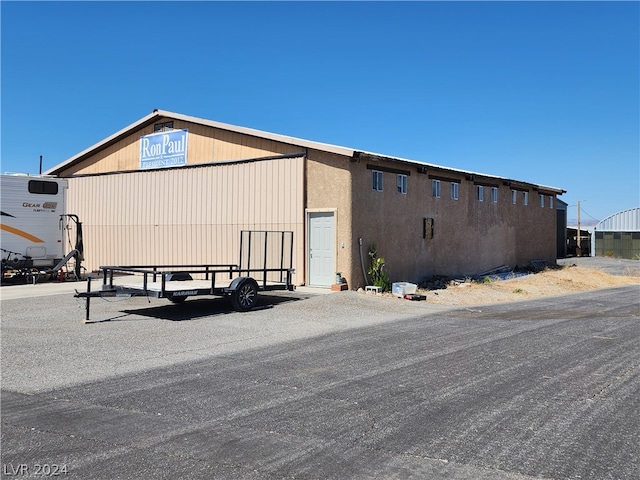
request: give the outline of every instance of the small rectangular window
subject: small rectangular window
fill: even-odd
[[[54,195],[58,194],[58,182],[47,181],[31,180],[28,183],[28,189],[29,193],[36,194],[43,194]]]
[[[169,121],[169,122],[155,124],[154,127],[154,133],[173,129],[173,121]]]
[[[492,187],[491,190],[491,196],[492,202],[497,203],[498,201],[498,188],[496,187]]]
[[[511,200],[514,205],[517,203],[517,191],[515,190],[511,190]]]
[[[523,192],[523,205],[528,205],[528,192],[524,191],[526,192]]]
[[[477,185],[476,188],[476,197],[478,201],[482,202],[483,200],[483,195],[484,189],[482,185]]]
[[[554,198],[553,196],[549,196],[549,208],[553,208]]]
[[[544,197],[545,197],[542,193],[541,195],[540,193],[539,198],[540,207],[544,207],[545,205],[545,201]]]
[[[459,196],[459,184],[455,182],[452,182],[451,185],[451,199],[458,200]]]
[[[398,193],[405,194],[407,193],[407,175],[401,174],[397,174],[397,189]]]
[[[436,179],[432,180],[432,193],[433,197],[439,198],[441,194],[441,189],[440,180],[434,180]]]
[[[373,170],[372,173],[372,189],[376,191],[383,191],[383,178],[382,174],[383,172],[375,170]]]

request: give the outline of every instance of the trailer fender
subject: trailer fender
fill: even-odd
[[[232,306],[238,311],[247,311],[253,308],[257,304],[258,290],[258,284],[252,277],[239,277],[234,279],[228,289],[230,293]]]
[[[182,281],[193,280],[192,276],[189,273],[185,272],[174,272],[166,275],[166,281]]]

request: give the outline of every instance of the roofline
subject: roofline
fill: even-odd
[[[279,142],[341,155],[352,157],[355,151],[349,148],[301,139],[294,137],[276,134],[246,127],[242,127],[162,110],[156,109],[150,114],[133,123],[59,164],[47,170],[44,174],[55,174],[78,163],[91,153],[104,148],[127,136],[135,130],[148,126],[160,118],[169,118],[202,125]]]
[[[325,143],[311,141],[294,137],[272,133],[250,128],[237,126],[163,110],[156,109],[151,113],[79,153],[44,172],[45,175],[55,175],[68,168],[78,163],[91,154],[108,146],[129,135],[134,131],[152,124],[159,118],[169,118],[262,138],[288,144],[354,158],[365,156],[375,157],[382,161],[388,161],[453,172],[465,175],[478,176],[500,180],[505,184],[516,183],[520,185],[528,185],[536,189],[555,193],[561,195],[567,191],[555,187],[539,185],[528,182],[487,174],[457,169],[424,162],[383,155]]]
[[[566,190],[555,187],[538,184],[495,175],[454,168],[425,162],[378,154],[370,152],[360,151],[355,151],[354,156],[359,157],[365,156],[374,157],[383,161],[389,161],[412,165],[419,168],[434,169],[451,172],[469,177],[479,177],[498,180],[505,185],[515,184],[518,186],[530,186],[532,189],[550,192],[560,195],[566,193]]]
[[[609,220],[617,216],[620,216],[624,214],[628,214],[632,215],[635,213],[640,211],[640,207],[635,207],[631,208],[625,209],[610,215],[603,219],[598,222],[595,226],[596,230],[598,228],[597,227],[603,224]],[[627,231],[637,231],[639,230],[635,230],[631,229]],[[614,231],[622,231],[618,229]],[[602,231],[608,231],[606,230],[599,230]],[[615,230],[610,230],[613,231]]]

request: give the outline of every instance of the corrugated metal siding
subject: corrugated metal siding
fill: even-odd
[[[201,125],[186,122],[174,121],[174,129],[188,129],[189,133],[188,139],[187,164],[192,165],[202,163],[220,162],[242,160],[285,154],[297,153],[301,151],[301,147],[282,143],[267,139],[249,136]],[[61,176],[76,174],[92,174],[119,171],[134,171],[140,169],[140,137],[153,133],[153,126],[151,125],[121,140],[98,152],[88,161],[61,172]]]
[[[220,162],[262,157],[272,155],[296,153],[301,151],[301,147],[277,142],[272,140],[244,135],[239,133],[205,127],[201,128],[208,128],[208,135],[212,135],[214,138],[212,154],[213,154],[213,161]]]
[[[595,230],[602,231],[640,231],[640,207],[622,211],[621,211],[603,220],[596,225]]]
[[[292,230],[294,234],[294,267],[298,268],[298,278],[303,281],[303,242],[304,224],[303,188],[304,158],[298,157],[232,164],[87,177],[69,178],[68,211],[78,214],[83,223],[85,244],[85,266],[90,272],[104,265],[237,263],[239,255],[240,230],[245,229],[268,230]]]
[[[636,259],[640,258],[640,207],[632,209],[619,212],[603,220],[596,225],[594,229],[594,252],[596,256],[604,256],[617,258]]]

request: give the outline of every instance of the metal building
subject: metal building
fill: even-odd
[[[542,260],[555,265],[557,249],[557,198],[564,190],[523,181],[388,156],[271,133],[165,111],[156,110],[46,172],[69,179],[69,205],[84,221],[85,264],[91,271],[101,265],[158,263],[173,264],[230,262],[237,258],[238,234],[243,229],[294,231],[294,283],[331,288],[339,271],[351,289],[366,285],[370,246],[375,245],[391,281],[418,281],[428,275],[453,275],[481,272],[500,265],[525,266],[532,260]]]
[[[608,217],[598,223],[594,228],[594,234],[593,236],[595,245],[593,249],[595,256],[603,256],[616,258],[633,259],[640,259],[640,207],[635,208],[622,211]]]

